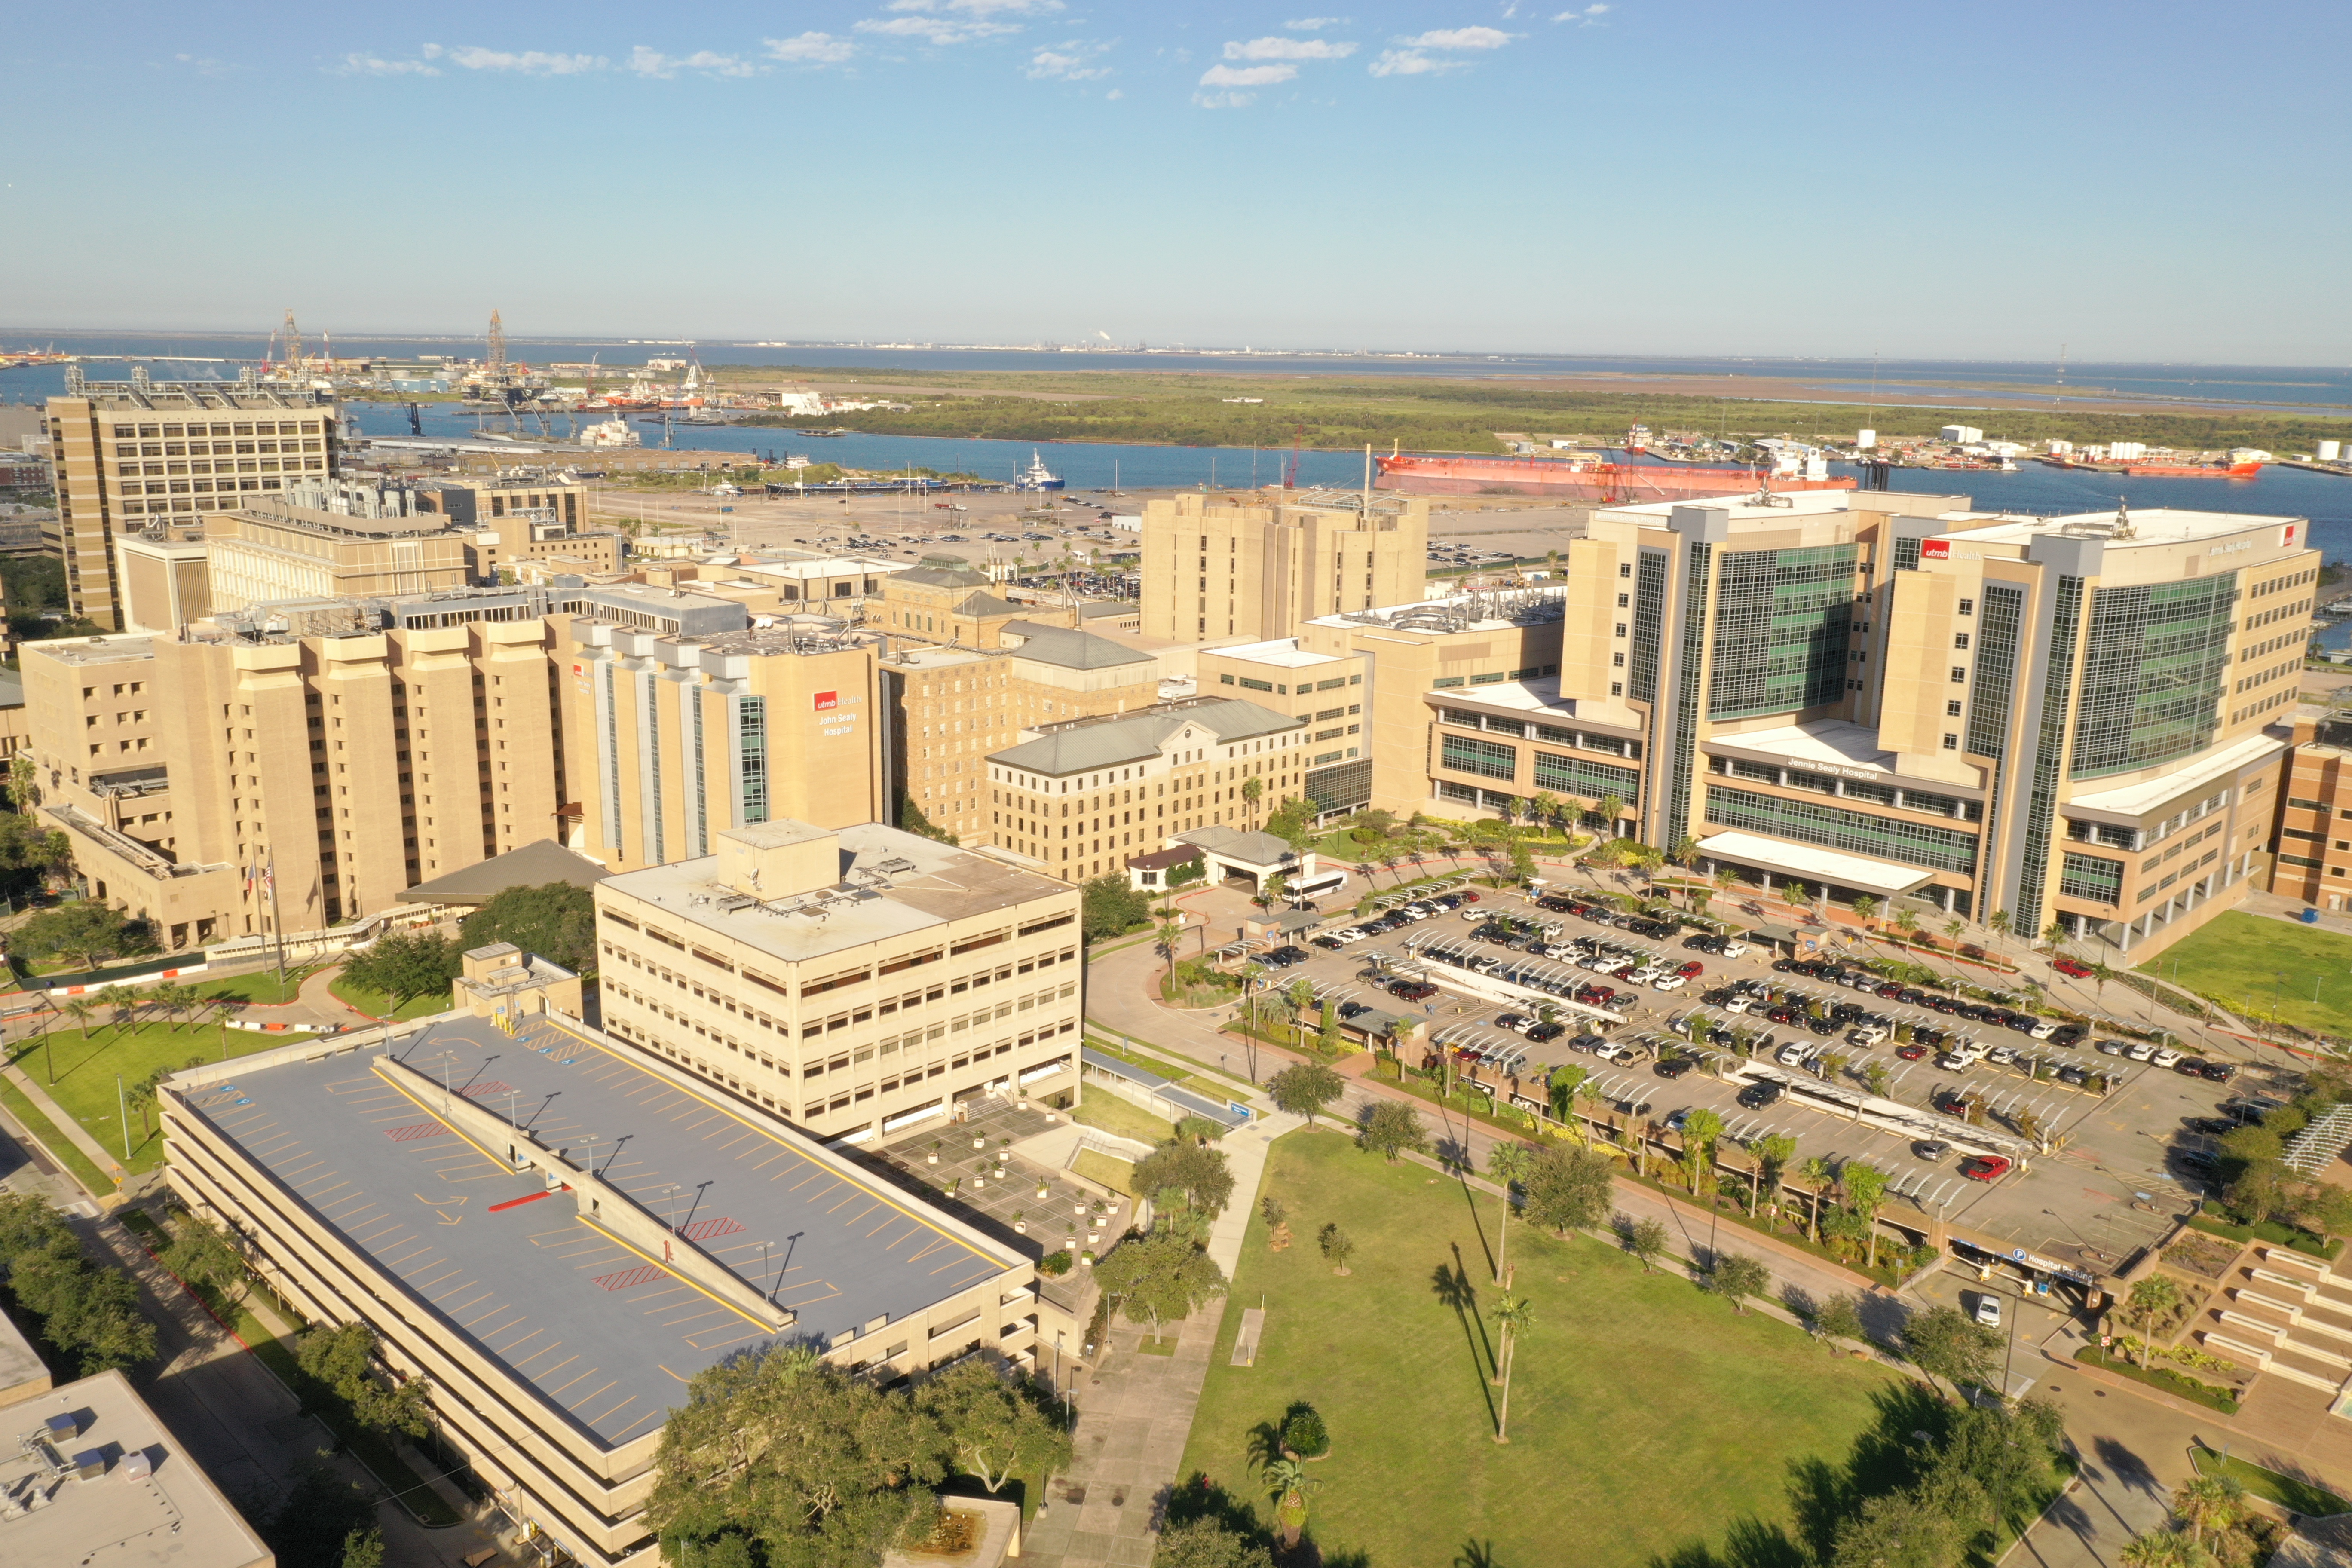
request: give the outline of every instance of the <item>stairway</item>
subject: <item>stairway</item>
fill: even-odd
[[[2242,1282],[2226,1287],[2218,1311],[2221,1326],[2204,1331],[2204,1346],[2211,1352],[2252,1363],[2263,1372],[2336,1394],[2330,1413],[2352,1418],[2352,1279],[2337,1274],[2329,1264],[2282,1247],[2258,1246],[2242,1264]]]

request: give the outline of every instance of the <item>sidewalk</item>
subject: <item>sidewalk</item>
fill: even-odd
[[[120,1173],[122,1163],[120,1153],[109,1151],[87,1131],[73,1116],[47,1094],[45,1089],[19,1067],[12,1064],[0,1068],[0,1072],[31,1101],[73,1145],[102,1173]],[[113,1191],[89,1194],[101,1205],[111,1204],[125,1194]],[[69,1167],[60,1167],[68,1180],[74,1179]]]
[[[1178,1482],[1184,1448],[1227,1304],[1222,1298],[1177,1325],[1173,1355],[1143,1352],[1144,1329],[1115,1316],[1093,1373],[1076,1376],[1076,1456],[1069,1469],[1054,1479],[1024,1542],[1024,1558],[1068,1568],[1147,1568],[1156,1547],[1159,1504]],[[1213,1228],[1207,1251],[1229,1281],[1234,1274],[1272,1141],[1303,1124],[1258,1097],[1253,1101],[1259,1116],[1218,1142],[1234,1177],[1234,1194]]]

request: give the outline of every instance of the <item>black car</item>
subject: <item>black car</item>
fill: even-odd
[[[1757,1110],[1770,1106],[1782,1097],[1783,1089],[1780,1084],[1772,1082],[1759,1082],[1749,1086],[1741,1091],[1737,1101],[1743,1109]]]
[[[2218,1082],[2227,1082],[2234,1077],[2239,1069],[2236,1063],[2205,1061],[2200,1064],[2199,1071],[2200,1076],[2209,1080]]]
[[[1311,939],[1311,945],[1336,952],[1346,945],[1334,935],[1319,935]]]
[[[2189,1131],[2200,1134],[2217,1137],[2233,1131],[2237,1124],[2227,1119],[2217,1117],[2197,1117],[2187,1119],[2185,1125]]]
[[[2184,1169],[2202,1174],[2209,1174],[2218,1170],[2220,1163],[2219,1157],[2210,1152],[2194,1149],[2175,1149],[2169,1152],[2172,1162]]]
[[[1662,1061],[1655,1064],[1653,1070],[1656,1076],[1670,1080],[1677,1079],[1690,1070],[1695,1064],[1687,1058],[1678,1058],[1674,1059]]]
[[[1287,966],[1305,962],[1311,955],[1303,949],[1293,945],[1286,945],[1271,951],[1263,955],[1260,962],[1277,966]]]
[[[1563,1024],[1547,1022],[1536,1024],[1527,1030],[1525,1037],[1532,1043],[1544,1043],[1559,1037],[1567,1032]]]

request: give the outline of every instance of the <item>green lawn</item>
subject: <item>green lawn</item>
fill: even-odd
[[[45,1046],[37,1034],[14,1044],[12,1060],[119,1161],[123,1141],[122,1120],[118,1108],[116,1075],[128,1086],[139,1082],[160,1067],[176,1070],[197,1059],[215,1062],[230,1058],[272,1049],[310,1036],[224,1028],[211,1022],[197,1026],[144,1023],[122,1032],[102,1024],[88,1031],[52,1029]],[[163,1163],[163,1144],[152,1113],[144,1129],[135,1108],[129,1117],[132,1153],[124,1165],[133,1173]],[[51,1057],[58,1080],[49,1082]]]
[[[428,994],[408,999],[396,1010],[393,1010],[386,994],[353,984],[341,975],[329,983],[329,990],[337,998],[379,1020],[388,1015],[398,1020],[407,1020],[449,1010],[451,995],[446,991]]]
[[[1564,1244],[1514,1225],[1509,1247],[1518,1286],[1537,1315],[1517,1358],[1507,1447],[1494,1444],[1487,1311],[1496,1296],[1486,1248],[1496,1207],[1417,1165],[1389,1166],[1335,1134],[1301,1131],[1274,1143],[1263,1189],[1282,1200],[1297,1241],[1282,1254],[1269,1252],[1265,1220],[1255,1214],[1182,1466],[1271,1516],[1249,1464],[1252,1430],[1303,1400],[1321,1413],[1333,1437],[1309,1526],[1327,1559],[1357,1552],[1376,1568],[1453,1562],[1640,1565],[1789,1524],[1794,1467],[1814,1461],[1841,1468],[1899,1381],[1870,1364],[1832,1357],[1796,1330],[1758,1315],[1740,1317],[1678,1276],[1646,1276],[1632,1258],[1582,1237]],[[1268,1307],[1256,1366],[1229,1365],[1243,1306]],[[1331,1221],[1356,1240],[1349,1278],[1336,1278],[1313,1239]],[[1465,1316],[1440,1298],[1449,1274],[1474,1292],[1477,1315]]]
[[[1173,1124],[1105,1089],[1087,1089],[1071,1114],[1076,1121],[1123,1137],[1138,1140],[1154,1145],[1174,1137]]]
[[[2233,911],[2221,914],[2141,967],[2144,972],[2217,1000],[2242,1016],[2279,1019],[2311,1030],[2340,1036],[2352,1035],[2352,936]]]
[[[2314,1480],[2290,1476],[2200,1447],[2192,1450],[2192,1460],[2200,1475],[2226,1473],[2251,1493],[2298,1513],[2315,1516],[2332,1516],[2352,1510],[2352,1505]]]

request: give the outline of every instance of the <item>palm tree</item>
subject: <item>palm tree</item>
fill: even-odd
[[[1793,1157],[1798,1146],[1795,1139],[1784,1134],[1774,1134],[1759,1140],[1750,1147],[1759,1163],[1759,1193],[1769,1191],[1771,1194],[1770,1208],[1777,1213],[1780,1178],[1789,1162]]]
[[[1966,921],[1956,915],[1944,923],[1943,930],[1948,940],[1957,947],[1966,928]]]
[[[2122,1548],[2118,1559],[2125,1568],[2197,1568],[2204,1557],[2203,1553],[2193,1549],[2190,1542],[2173,1530],[2161,1530],[2137,1535]]]
[[[37,768],[30,752],[19,752],[11,758],[8,765],[7,788],[12,805],[20,813],[27,813],[38,800],[39,793],[37,783]]]
[[[1167,960],[1168,989],[1173,1001],[1173,962],[1179,948],[1183,924],[1181,912],[1164,908],[1155,915],[1156,943]]]
[[[2138,1320],[2142,1331],[2141,1367],[2147,1371],[2152,1349],[2152,1328],[2155,1316],[2174,1305],[2179,1300],[2178,1289],[2169,1279],[2161,1275],[2150,1275],[2133,1285],[2127,1299],[2128,1309]]]
[[[2243,1486],[2225,1473],[2200,1475],[2177,1489],[2172,1498],[2173,1513],[2190,1526],[2192,1544],[2201,1551],[2203,1535],[2207,1530],[2226,1531],[2240,1519],[2243,1507]]]
[[[1784,882],[1780,890],[1783,900],[1792,907],[1803,908],[1809,900],[1809,890],[1803,882],[1792,880]]]
[[[1738,884],[1738,875],[1727,866],[1719,865],[1709,880],[1718,894],[1728,896]]]
[[[2012,918],[2008,910],[2004,909],[1996,910],[1984,921],[1988,927],[1998,934],[2004,935],[2008,934],[2012,922]]]
[[[1879,909],[1878,900],[1867,894],[1860,894],[1855,897],[1852,903],[1853,910],[1857,918],[1867,927],[1875,918]]]
[[[1593,803],[1592,811],[1601,821],[1604,837],[1615,838],[1617,825],[1626,805],[1622,798],[1612,793],[1601,796]]]
[[[1811,1185],[1811,1213],[1809,1217],[1811,1238],[1817,1246],[1820,1241],[1820,1223],[1823,1199],[1833,1180],[1833,1172],[1829,1161],[1822,1156],[1814,1156],[1806,1162],[1798,1173]]]
[[[1258,805],[1264,795],[1265,786],[1262,777],[1253,776],[1244,780],[1241,787],[1242,797],[1252,816],[1255,816]]]
[[[97,1010],[96,1005],[88,997],[75,997],[56,1005],[56,1012],[72,1020],[76,1028],[87,1034]],[[53,1075],[50,1081],[56,1081]]]
[[[1916,939],[1921,922],[1916,912],[1907,906],[1897,909],[1893,918],[1893,923],[1906,940]]]
[[[2042,939],[2043,944],[2053,952],[2062,952],[2072,938],[2063,921],[2053,918],[2044,931]]]
[[[1502,1354],[1502,1396],[1498,1409],[1495,1442],[1507,1445],[1509,1399],[1517,1344],[1519,1337],[1534,1321],[1533,1305],[1528,1300],[1506,1293],[1498,1300],[1494,1310],[1501,1342]]]
[[[1667,858],[1687,869],[1697,858],[1699,853],[1698,840],[1686,834],[1673,844],[1667,852]]]
[[[1559,796],[1549,791],[1540,791],[1532,797],[1530,804],[1531,815],[1534,819],[1549,826],[1558,826],[1563,809],[1563,804]]]
[[[1296,1547],[1307,1515],[1307,1493],[1320,1485],[1319,1479],[1309,1474],[1301,1461],[1284,1455],[1266,1463],[1261,1472],[1272,1496],[1276,1499],[1276,1518],[1286,1551]]]
[[[1498,1140],[1491,1148],[1488,1162],[1488,1173],[1502,1189],[1497,1256],[1495,1281],[1499,1286],[1506,1283],[1508,1225],[1511,1210],[1510,1190],[1513,1184],[1524,1179],[1532,1164],[1531,1153],[1525,1145],[1507,1140]]]
[[[133,1016],[143,1001],[138,994],[120,984],[110,984],[98,991],[95,1000],[98,1004],[112,1010],[111,1023],[118,1036],[121,1033],[127,1020]]]
[[[2095,996],[2103,1006],[2104,984],[2116,977],[2116,972],[2104,961],[2095,961],[2089,965],[2090,976],[2095,984]]]
[[[1702,1106],[1688,1112],[1682,1128],[1685,1162],[1693,1197],[1701,1196],[1702,1179],[1711,1167],[1716,1141],[1724,1130],[1720,1115]]]

